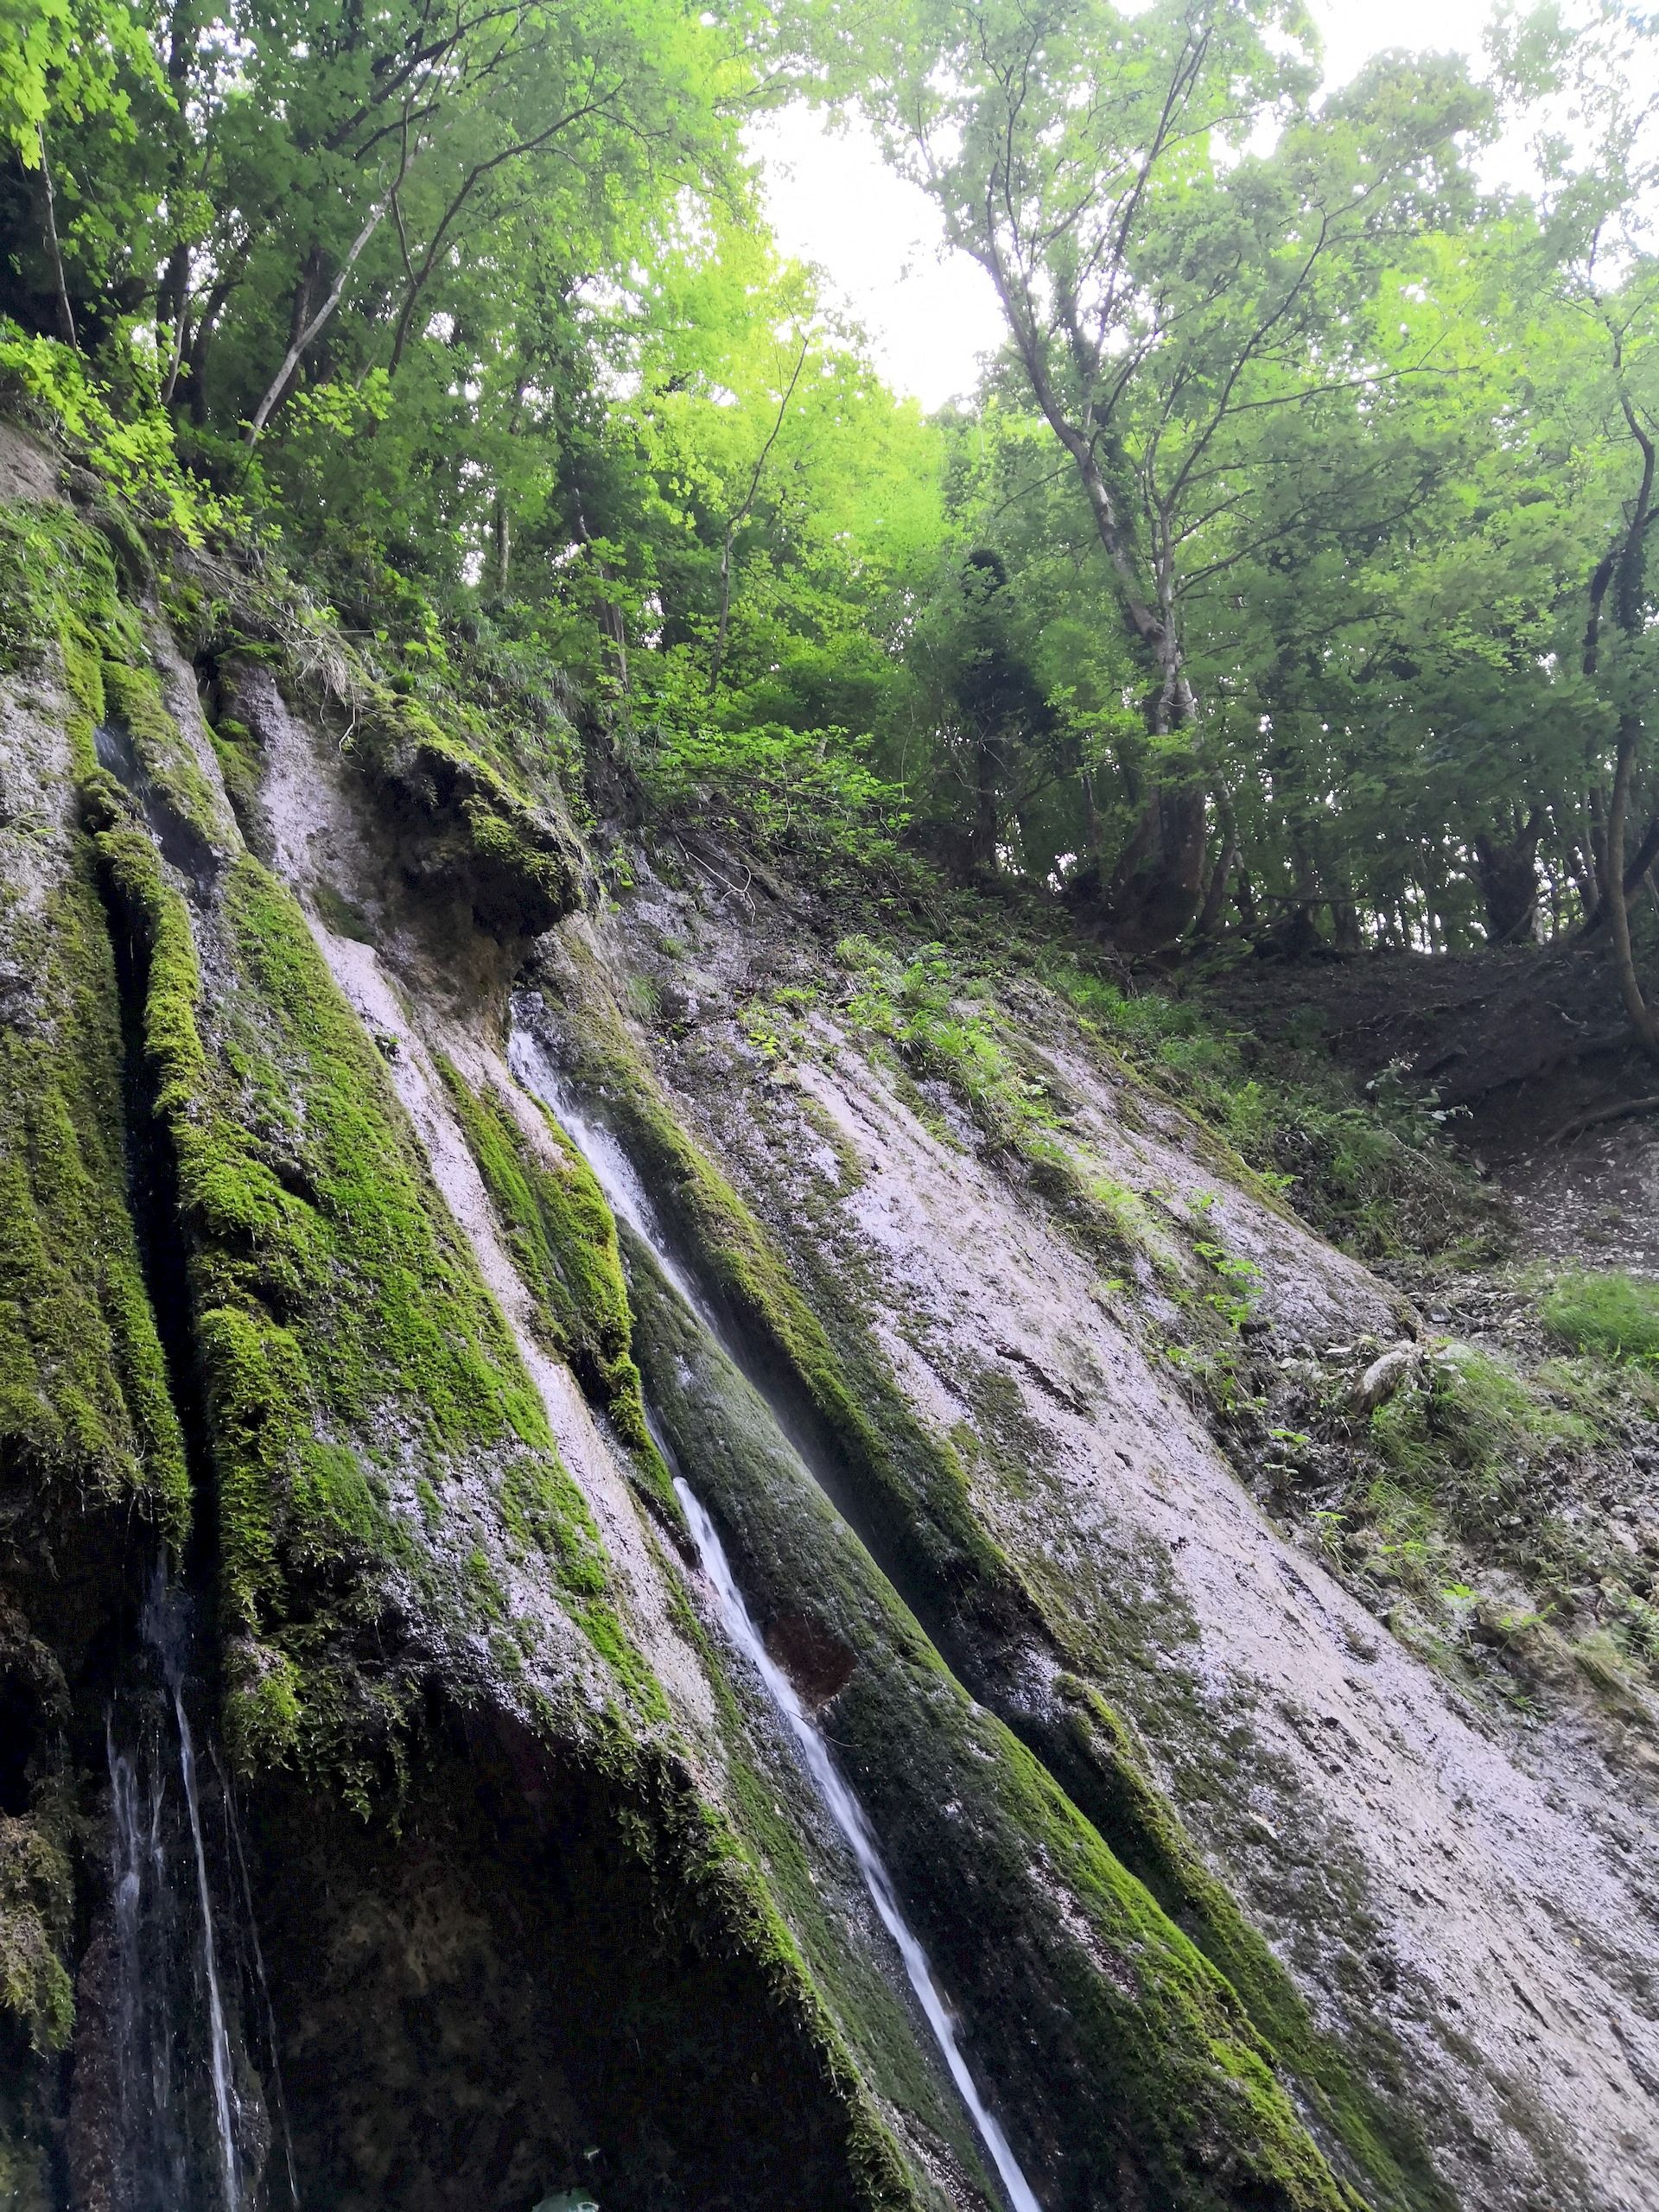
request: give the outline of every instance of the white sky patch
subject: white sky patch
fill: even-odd
[[[980,357],[1002,342],[1001,317],[988,276],[964,255],[944,252],[940,218],[925,193],[887,169],[868,130],[855,121],[839,128],[803,104],[763,119],[747,133],[750,150],[764,162],[767,203],[779,245],[786,255],[815,264],[827,275],[831,298],[849,308],[869,333],[879,368],[895,390],[918,397],[929,410],[972,392]],[[1343,83],[1375,51],[1392,47],[1479,54],[1490,0],[1311,0],[1325,46],[1328,83]]]

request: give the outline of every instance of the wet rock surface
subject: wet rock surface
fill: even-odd
[[[151,576],[62,518],[63,574],[87,601],[5,685],[0,817],[11,897],[0,918],[9,1185],[32,1242],[6,1250],[35,1321],[0,1457],[1,2194],[26,2212],[271,2212],[292,2158],[300,2202],[364,2212],[758,2207],[985,2212],[1007,2177],[949,2061],[957,2033],[1046,2211],[1334,2211],[1348,2186],[1380,2212],[1626,2212],[1659,2204],[1659,1954],[1649,1793],[1565,1700],[1536,1726],[1482,1707],[1325,1563],[1314,1516],[1278,1504],[1321,1478],[1323,1439],[1224,1417],[1281,1389],[1366,1419],[1422,1391],[1442,1357],[1433,1310],[1319,1239],[1260,1178],[1022,980],[997,1013],[1030,1116],[1005,1125],[858,1010],[885,987],[880,952],[831,953],[849,918],[696,835],[632,859],[626,901],[601,903],[556,787],[378,696],[365,742],[265,644],[187,657],[160,620]],[[156,2000],[188,2014],[194,2118],[172,2198],[130,2176],[130,1912],[144,1896],[191,1967],[188,1995],[152,1967]],[[626,1139],[689,1272],[692,1304],[666,1305],[508,1039],[525,1003],[538,1046]],[[762,1637],[893,1870],[893,1916],[713,1591],[647,1414],[704,1483]],[[145,1675],[143,1595],[165,1554],[196,1603],[200,1643],[159,1708],[167,1773],[121,1732]],[[894,1927],[914,1931],[957,2011],[942,2039]],[[0,474],[11,494],[54,500],[32,442],[5,437]],[[158,1888],[138,1864],[152,1829],[171,1872]]]
[[[1542,1744],[1493,1728],[1255,1508],[1121,1300],[1095,1295],[1093,1270],[995,1164],[922,1120],[828,1010],[810,1016],[810,1042],[780,1074],[715,1003],[707,1019],[675,1018],[653,1043],[677,1103],[814,1286],[854,1284],[858,1329],[873,1331],[910,1400],[942,1431],[974,1436],[974,1508],[1065,1623],[1090,1638],[1102,1678],[1137,1730],[1172,1800],[1316,2001],[1363,2046],[1381,2027],[1441,2156],[1472,2202],[1649,2205],[1658,2140],[1656,1900],[1638,1872],[1655,1834],[1646,1799],[1631,1803],[1565,1728]],[[1169,1166],[1178,1145],[1142,1103],[1125,1128],[1119,1090],[1044,1038],[1083,1100],[1084,1124],[1112,1134],[1116,1163],[1159,1146],[1155,1179],[1176,1189],[1220,1191],[1206,1214],[1262,1274],[1262,1306],[1284,1337],[1345,1345],[1371,1333],[1370,1373],[1397,1334],[1395,1294],[1208,1171]],[[773,914],[764,924],[698,886],[649,890],[608,940],[614,973],[659,972],[666,938],[740,1003],[759,982],[823,972],[810,947]]]

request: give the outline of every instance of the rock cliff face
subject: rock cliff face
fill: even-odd
[[[1566,1715],[1522,1735],[1476,1712],[1271,1523],[1197,1408],[1194,1372],[1224,1389],[1241,1325],[1261,1347],[1412,1334],[1411,1314],[1031,986],[1002,1011],[1027,1110],[993,1142],[948,1077],[891,1052],[895,968],[828,902],[691,842],[627,852],[629,889],[608,891],[562,795],[569,737],[483,708],[456,721],[365,677],[322,620],[181,548],[159,579],[117,517],[62,495],[48,458],[8,434],[0,613],[0,2199],[33,2212],[199,2208],[927,2207],[1636,2208],[1659,2205],[1658,1947],[1637,1789]]]

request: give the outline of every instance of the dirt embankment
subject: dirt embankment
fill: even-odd
[[[1515,1204],[1522,1252],[1541,1258],[1659,1274],[1659,1113],[1626,1110],[1659,1090],[1659,1072],[1633,1042],[1618,1000],[1604,942],[1438,957],[1384,951],[1353,959],[1263,964],[1235,971],[1204,989],[1230,1020],[1253,1029],[1266,1040],[1322,1039],[1335,1057],[1370,1083],[1391,1068],[1450,1112],[1446,1132],[1483,1163]]]

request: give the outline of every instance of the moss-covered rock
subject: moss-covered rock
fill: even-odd
[[[952,1444],[918,1420],[882,1363],[874,1361],[851,1376],[791,1270],[752,1211],[684,1129],[600,982],[584,975],[581,952],[573,944],[559,965],[539,971],[543,990],[564,1007],[557,1041],[586,1094],[596,1099],[646,1182],[669,1234],[694,1260],[697,1274],[780,1378],[791,1381],[860,1497],[864,1514],[900,1567],[904,1582],[931,1585],[951,1609],[971,1614],[979,1633],[1007,1638],[1037,1624],[1038,1613],[1014,1567],[974,1511],[967,1471]]]
[[[987,1407],[977,1434],[942,1439],[917,1415],[877,1345],[844,1254],[807,1223],[785,1251],[690,1135],[608,998],[605,979],[584,956],[578,933],[541,972],[543,993],[559,1010],[553,1041],[635,1160],[671,1237],[719,1307],[814,1459],[814,1471],[871,1538],[905,1600],[970,1691],[1003,1720],[1117,1857],[1230,1983],[1255,2031],[1289,2077],[1330,2154],[1377,2204],[1426,2212],[1450,2202],[1398,2089],[1396,2056],[1381,2037],[1359,2063],[1314,2022],[1291,1977],[1190,1844],[1171,1805],[1150,1781],[1130,1732],[1106,1699],[1098,1674],[1097,1625],[1052,1576],[1020,1573],[975,1510],[968,1468],[986,1451],[1001,1465],[1033,1447],[1021,1423],[1007,1440]],[[520,1010],[547,1026],[529,994]]]
[[[549,1350],[572,1366],[590,1398],[605,1408],[633,1456],[654,1503],[677,1517],[669,1478],[649,1433],[631,1347],[632,1319],[613,1217],[591,1170],[558,1125],[537,1103],[538,1142],[531,1140],[509,1104],[490,1086],[474,1091],[449,1059],[440,1058],[439,1067],[474,1159],[502,1224],[516,1268],[531,1295],[537,1330]]]
[[[126,1203],[115,970],[96,895],[85,864],[73,859],[38,914],[0,913],[12,988],[29,1012],[0,1032],[0,1457],[41,1483],[67,1477],[87,1497],[137,1503],[175,1543],[182,1536],[189,1509],[182,1445]]]
[[[1335,2207],[1351,2202],[1304,2133],[1233,1991],[1109,1850],[1021,1744],[960,1689],[875,1567],[791,1452],[760,1401],[664,1285],[642,1247],[632,1252],[639,1352],[651,1398],[681,1461],[724,1524],[764,1624],[793,1614],[817,1621],[854,1656],[853,1671],[829,1708],[828,1730],[869,1813],[909,1910],[969,2026],[969,2046],[1052,2207],[1138,2203]]]
[[[291,894],[249,855],[230,868],[211,941],[216,971],[208,1042],[201,966],[189,909],[146,834],[130,825],[100,831],[97,842],[110,898],[130,937],[143,993],[143,1043],[151,1104],[174,1153],[217,1505],[221,1608],[231,1649],[230,1735],[246,1754],[346,1758],[353,1694],[366,1735],[384,1738],[414,1692],[339,1662],[377,1609],[372,1572],[427,1572],[391,1500],[397,1480],[486,1486],[503,1542],[543,1556],[575,1619],[607,1638],[607,1574],[597,1529],[553,1446],[543,1412],[502,1319],[435,1189],[372,1042],[335,987]],[[467,1548],[443,1601],[477,1618],[478,1578],[463,1571]]]
[[[551,789],[536,791],[413,701],[378,689],[360,730],[353,737],[353,752],[376,791],[384,824],[397,833],[400,865],[410,883],[461,897],[486,931],[503,938],[539,935],[581,902],[583,880],[582,853],[559,799]]]

